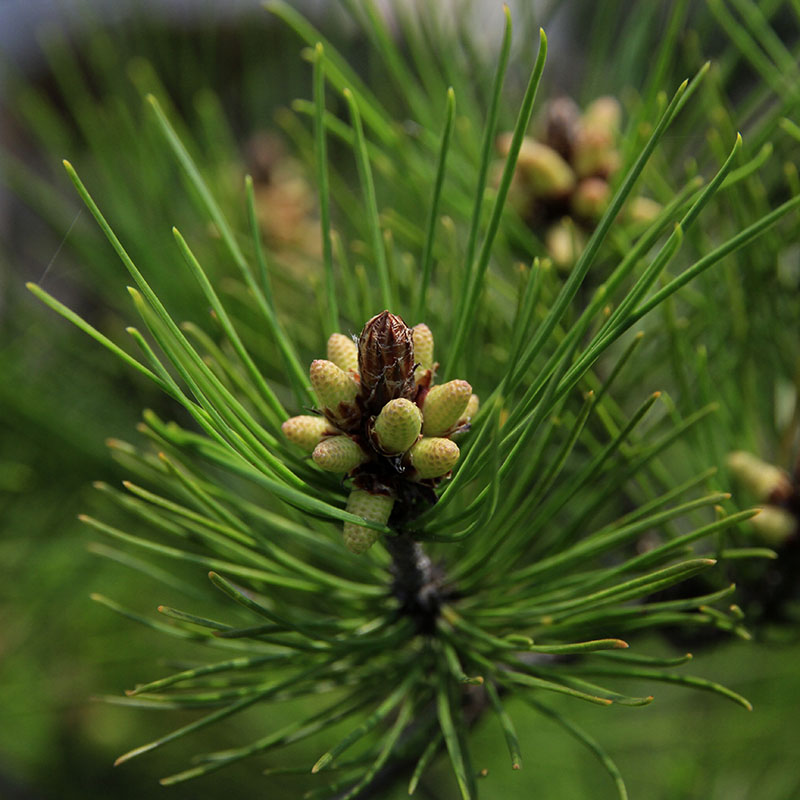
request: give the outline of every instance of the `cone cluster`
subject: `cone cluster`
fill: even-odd
[[[524,137],[509,198],[516,210],[542,237],[555,266],[570,270],[583,248],[587,236],[608,206],[612,196],[610,181],[620,168],[619,140],[622,108],[614,97],[604,96],[595,100],[582,112],[571,99],[564,97],[549,103],[538,138]],[[633,198],[626,210],[628,220],[636,222],[650,221],[660,210],[658,204],[646,198]],[[500,155],[507,156],[513,136],[507,133],[499,136],[496,143]]]
[[[747,489],[764,506],[758,514],[749,521],[759,536],[772,546],[778,546],[800,533],[800,468],[794,478],[783,469],[764,461],[754,454],[744,451],[735,451],[728,454],[727,465],[731,473],[741,485]]]
[[[410,328],[397,316],[385,311],[369,320],[357,341],[337,332],[328,339],[326,358],[313,361],[308,375],[318,400],[318,414],[292,417],[281,426],[286,437],[309,454],[320,469],[349,476],[354,484],[347,503],[347,511],[374,523],[387,524],[396,503],[420,496],[435,498],[431,490],[451,472],[461,455],[452,435],[467,431],[471,417],[478,411],[479,402],[468,381],[454,380],[435,386],[434,335],[424,323]],[[363,553],[377,540],[377,530],[347,521],[344,526],[344,543],[353,553]]]

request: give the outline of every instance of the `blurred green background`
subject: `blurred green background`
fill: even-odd
[[[180,117],[200,163],[223,195],[235,223],[242,224],[241,175],[253,166],[253,134],[277,129],[282,107],[310,94],[310,72],[300,57],[300,40],[254,3],[150,3],[136,7],[99,2],[26,4],[12,0],[0,6],[3,53],[0,237],[0,758],[0,799],[143,798],[162,792],[176,798],[243,796],[298,797],[291,778],[265,778],[260,772],[274,763],[256,760],[185,786],[161,790],[156,779],[170,772],[178,752],[213,741],[215,750],[279,724],[258,707],[240,718],[117,770],[111,766],[116,755],[185,721],[172,712],[151,713],[101,701],[161,672],[165,663],[192,660],[191,646],[161,636],[90,601],[91,593],[111,594],[123,604],[171,602],[161,587],[113,564],[74,518],[93,506],[91,480],[119,481],[126,475],[106,454],[105,438],[132,438],[141,408],[170,409],[167,403],[23,291],[26,279],[40,283],[109,334],[120,333],[128,300],[120,265],[75,198],[59,163],[69,157],[96,193],[121,237],[141,260],[155,264],[171,239],[172,224],[188,232],[197,224],[193,200],[147,130],[141,94],[151,90]],[[554,703],[600,740],[621,768],[632,798],[691,800],[788,800],[800,796],[794,744],[800,739],[800,648],[794,628],[762,631],[760,643],[718,641],[704,649],[696,671],[747,695],[755,707],[750,714],[713,696],[661,685],[648,709],[596,709],[565,700]],[[630,36],[622,46],[590,34],[603,18],[608,32],[634,3],[587,4],[542,2],[533,16],[550,32],[549,91],[568,91],[583,99],[628,87],[613,84],[645,63],[653,18],[642,16],[640,39]],[[476,764],[493,764],[486,797],[597,798],[613,796],[606,773],[554,725],[512,703],[526,757],[522,772],[505,769],[505,744],[493,720],[483,720],[475,734]],[[384,79],[363,36],[342,10],[311,3],[303,6],[379,93]],[[450,769],[444,761],[425,778],[419,794],[432,798],[457,797]],[[165,269],[153,281],[175,309],[192,303],[176,275]],[[698,11],[696,30],[713,30],[703,50],[725,54],[726,38]],[[222,260],[212,241],[200,260],[212,267]],[[314,738],[300,751],[311,764],[320,751]],[[783,13],[773,1],[775,30],[782,31]],[[697,42],[688,37],[680,51],[690,57]],[[650,649],[669,651],[669,643],[653,641]],[[408,796],[402,783],[387,798]],[[618,49],[613,68],[598,69]],[[755,78],[742,70],[742,91]],[[516,11],[524,18],[534,7],[524,3]],[[486,35],[475,25],[478,47]],[[677,56],[675,74],[685,77]]]

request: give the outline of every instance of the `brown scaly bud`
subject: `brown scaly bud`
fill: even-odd
[[[414,346],[412,332],[399,316],[384,311],[367,322],[359,338],[358,347],[358,363],[361,385],[361,400],[366,411],[376,416],[388,401],[397,398],[410,398],[415,394],[414,373]]]
[[[282,425],[282,431],[289,440],[307,452],[312,452],[320,441],[323,436],[339,433],[326,418],[308,415],[302,415],[287,419]]]
[[[575,139],[580,121],[580,111],[576,103],[570,97],[560,97],[548,103],[545,119],[545,143],[554,149],[565,159],[570,160]]]

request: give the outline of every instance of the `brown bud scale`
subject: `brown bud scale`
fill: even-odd
[[[374,317],[365,325],[358,342],[358,363],[361,385],[360,399],[363,407],[370,414],[377,415],[386,403],[393,399],[402,398],[413,399],[415,391],[414,376],[414,346],[412,332],[399,316],[384,311]]]

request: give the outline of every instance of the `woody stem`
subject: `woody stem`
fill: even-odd
[[[434,564],[424,550],[422,545],[405,532],[399,531],[397,535],[384,537],[387,549],[392,557],[393,593],[400,605],[401,613],[412,617],[421,633],[430,633],[434,631],[436,621],[443,599],[442,585],[444,576],[441,568]]]

